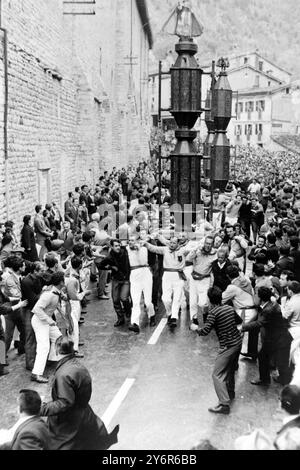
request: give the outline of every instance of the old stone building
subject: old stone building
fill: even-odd
[[[35,204],[55,200],[61,207],[68,191],[85,182],[91,184],[96,182],[101,170],[122,166],[149,157],[149,123],[147,88],[148,84],[148,57],[152,39],[146,0],[95,0],[95,5],[73,4],[59,0],[1,0],[0,58],[0,220],[14,219],[19,227],[24,213],[33,213]]]

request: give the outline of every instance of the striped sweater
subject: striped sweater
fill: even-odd
[[[198,334],[201,336],[205,336],[209,334],[214,327],[215,329],[221,348],[228,347],[232,347],[237,346],[242,344],[242,337],[239,331],[238,331],[235,319],[235,313],[234,309],[230,306],[226,305],[221,305],[223,306],[218,306],[212,309],[208,315],[205,323],[202,329],[198,330]]]

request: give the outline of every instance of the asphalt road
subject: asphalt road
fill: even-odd
[[[208,407],[216,405],[217,401],[212,382],[211,375],[218,344],[214,333],[202,339],[188,329],[189,322],[185,315],[181,317],[178,327],[172,333],[165,324],[163,307],[161,306],[157,326],[151,329],[144,315],[140,335],[128,331],[127,325],[117,329],[113,327],[115,316],[111,301],[92,300],[88,305],[88,312],[85,323],[81,328],[81,337],[86,342],[82,349],[85,355],[84,362],[93,377],[93,392],[91,404],[96,413],[101,416],[110,430],[116,423],[120,424],[119,442],[111,450],[186,450],[196,445],[200,439],[208,438],[217,449],[233,449],[235,438],[258,427],[264,429],[269,435],[274,436],[281,423],[278,398],[281,387],[274,383],[267,389],[253,386],[248,382],[258,376],[257,365],[240,360],[236,383],[236,398],[232,405],[230,416],[214,415],[208,412]],[[20,388],[34,388],[42,395],[49,397],[50,385],[37,384],[30,381],[30,372],[26,371],[24,365],[24,357],[17,357],[14,349],[9,354],[10,372],[8,376],[0,378],[0,429],[12,426],[17,419],[16,397]],[[46,372],[50,377],[54,370],[48,368]]]

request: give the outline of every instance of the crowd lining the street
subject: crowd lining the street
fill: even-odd
[[[62,402],[70,400],[70,384],[66,384],[65,374],[75,374],[76,366],[85,380],[86,391],[81,397],[87,412],[86,421],[99,430],[101,426],[88,404],[91,393],[91,377],[82,363],[80,325],[84,323],[87,305],[96,282],[99,302],[109,301],[109,287],[116,316],[114,328],[122,328],[128,323],[129,332],[140,334],[143,305],[151,328],[156,327],[161,301],[165,309],[169,328],[175,329],[183,316],[189,315],[190,329],[205,337],[214,329],[220,344],[213,372],[213,382],[219,402],[209,412],[229,415],[235,395],[235,376],[240,360],[258,362],[258,378],[250,383],[254,386],[269,387],[273,381],[283,386],[281,393],[282,408],[289,413],[289,425],[281,429],[274,448],[300,447],[300,439],[295,430],[299,427],[300,397],[300,166],[297,155],[289,152],[270,153],[263,149],[247,148],[240,148],[239,165],[223,193],[214,188],[212,219],[210,215],[211,196],[208,190],[202,190],[203,209],[189,231],[178,232],[170,208],[170,171],[166,165],[163,172],[161,194],[157,184],[157,164],[153,161],[143,162],[138,165],[102,173],[95,188],[84,185],[69,193],[62,212],[54,202],[35,208],[35,216],[25,215],[19,238],[16,234],[14,223],[9,220],[1,226],[1,268],[0,377],[8,374],[8,361],[14,361],[10,347],[15,346],[19,355],[25,355],[25,366],[31,373],[31,380],[40,383],[48,383],[44,373],[47,361],[60,362],[71,369],[62,374],[63,366],[56,370],[51,402],[40,404],[37,396],[31,398],[36,404],[36,415],[48,416],[48,428],[39,417],[41,448],[49,433],[52,449],[83,448],[83,428],[77,429],[81,414],[67,427],[68,414],[78,412],[76,401],[66,408]],[[29,393],[22,391],[21,409]],[[115,443],[118,429],[109,440]],[[20,337],[13,341],[15,327]],[[24,445],[21,441],[12,448]],[[261,433],[257,438],[266,439]]]

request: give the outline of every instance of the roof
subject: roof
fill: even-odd
[[[255,72],[265,76],[279,83],[280,85],[282,82],[283,81],[279,79],[270,74],[264,72],[257,69],[251,65],[249,64],[245,64],[236,68],[230,69],[229,67],[227,74],[228,72],[228,75],[236,71],[238,71],[246,68],[255,71]]]
[[[300,135],[290,134],[281,134],[279,135],[272,135],[271,138],[273,141],[290,151],[296,153],[300,155]]]
[[[150,49],[152,49],[153,43],[153,37],[151,28],[150,23],[149,12],[148,14],[147,0],[136,0],[136,3],[139,14],[142,22],[142,26],[147,36],[149,44]]]
[[[277,68],[291,76],[292,76],[292,73],[274,63],[274,62],[263,56],[257,51],[253,51],[251,52],[247,52],[234,55],[233,54],[228,57],[229,59],[232,58],[232,59],[242,57],[253,55],[256,55],[261,58],[268,62]]]
[[[270,95],[275,94],[287,88],[291,88],[291,84],[285,84],[275,87],[263,87],[265,88],[258,87],[254,87],[246,89],[242,89],[238,90],[239,97],[241,95],[257,95],[261,94],[266,95]]]

